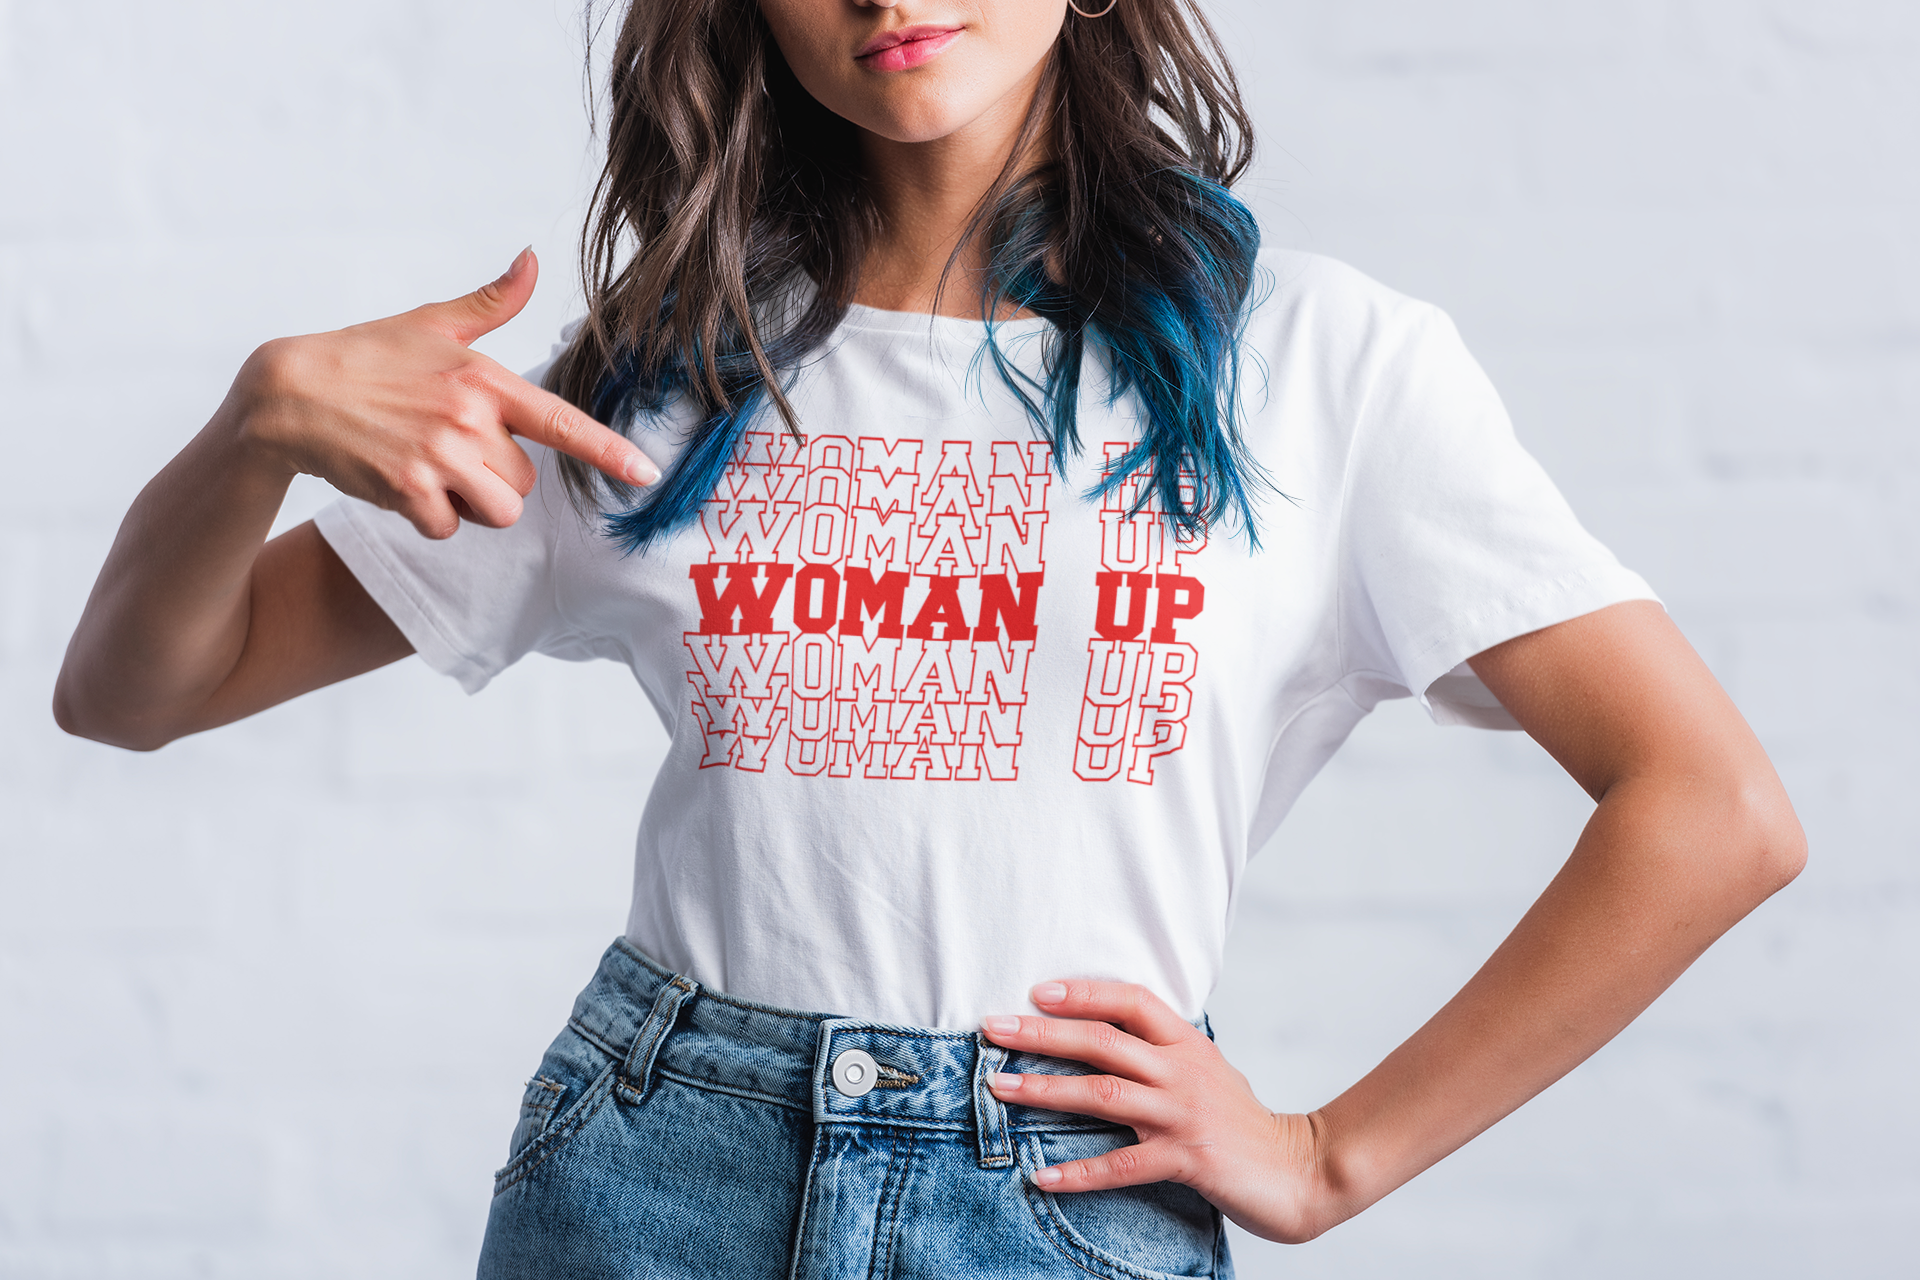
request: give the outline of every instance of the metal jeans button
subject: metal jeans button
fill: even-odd
[[[837,1055],[831,1067],[831,1078],[836,1089],[843,1094],[855,1098],[864,1096],[874,1088],[879,1075],[878,1064],[870,1054],[858,1048],[850,1048]]]

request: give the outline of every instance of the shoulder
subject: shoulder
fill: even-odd
[[[1449,318],[1436,307],[1396,291],[1339,260],[1309,253],[1271,249],[1260,252],[1240,346],[1237,393],[1256,441],[1277,432],[1270,442],[1351,436],[1364,413],[1398,399],[1410,386],[1432,384],[1436,395],[1477,371]]]
[[[1451,331],[1451,323],[1437,307],[1396,291],[1342,261],[1321,255],[1289,249],[1263,249],[1258,255],[1244,338],[1250,349],[1272,357],[1287,348],[1323,367],[1383,360],[1409,342],[1438,331]]]

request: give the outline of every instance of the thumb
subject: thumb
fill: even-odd
[[[538,274],[538,259],[530,246],[519,253],[501,277],[465,296],[420,308],[419,313],[437,328],[465,346],[510,320],[522,310],[534,290]]]

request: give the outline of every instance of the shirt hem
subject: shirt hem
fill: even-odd
[[[1561,576],[1509,596],[1423,648],[1404,670],[1409,689],[1437,725],[1463,724],[1486,728],[1519,729],[1518,723],[1487,693],[1485,702],[1431,696],[1435,685],[1468,659],[1503,642],[1632,599],[1662,602],[1643,577],[1616,562],[1591,566]]]
[[[349,500],[339,500],[322,509],[314,518],[316,528],[376,603],[397,626],[429,668],[455,679],[466,693],[475,694],[485,687],[496,673],[466,653],[427,603],[417,596],[400,570],[385,555],[379,543],[362,530]]]

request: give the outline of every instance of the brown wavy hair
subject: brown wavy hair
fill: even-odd
[[[607,83],[606,162],[597,184],[580,251],[587,319],[547,377],[548,388],[619,429],[684,397],[698,420],[668,477],[644,496],[615,486],[608,530],[633,550],[695,517],[750,418],[770,406],[797,437],[803,427],[782,386],[783,376],[826,341],[844,317],[880,219],[862,172],[857,129],[812,98],[794,77],[753,0],[631,0],[620,23]],[[1217,37],[1193,0],[1123,0],[1102,19],[1069,18],[1051,52],[1014,156],[1041,154],[1044,164],[1022,173],[1010,159],[961,243],[984,235],[990,261],[982,318],[1026,308],[1054,322],[1041,379],[1019,374],[993,348],[996,367],[1021,393],[1061,464],[1078,446],[1073,413],[1085,340],[1104,341],[1115,361],[1115,395],[1130,385],[1147,402],[1148,435],[1128,470],[1151,464],[1165,509],[1190,524],[1246,502],[1241,477],[1249,471],[1232,412],[1235,346],[1259,238],[1250,214],[1226,190],[1251,162],[1251,123]],[[604,481],[582,463],[557,459],[575,499],[598,505]],[[1181,499],[1180,468],[1213,481]]]

